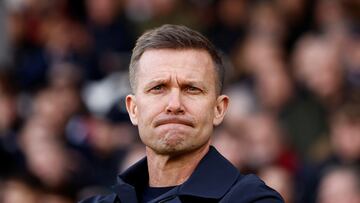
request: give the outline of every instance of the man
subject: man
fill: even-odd
[[[173,25],[165,25],[156,29],[148,31],[139,38],[133,51],[130,66],[130,82],[133,93],[126,98],[126,106],[132,123],[138,127],[141,140],[146,146],[147,157],[137,163],[119,176],[118,184],[113,187],[114,194],[106,196],[97,196],[84,201],[83,203],[94,202],[106,203],[119,202],[124,203],[147,202],[178,202],[196,203],[201,202],[234,202],[238,203],[253,202],[283,202],[279,194],[268,187],[254,175],[244,176],[210,145],[211,135],[214,127],[222,122],[230,99],[225,95],[221,95],[224,73],[222,61],[212,44],[201,34],[186,27]]]

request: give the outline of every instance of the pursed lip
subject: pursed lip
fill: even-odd
[[[154,126],[157,127],[162,125],[171,124],[180,124],[192,127],[194,127],[193,121],[187,118],[179,117],[165,117],[163,118],[158,119],[154,122]]]

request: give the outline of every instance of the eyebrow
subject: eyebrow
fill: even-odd
[[[206,89],[204,85],[203,84],[203,83],[196,81],[187,81],[182,84],[180,85],[183,86],[193,86],[198,87],[204,89]]]
[[[166,79],[156,79],[152,80],[144,85],[144,89],[146,89],[146,90],[152,87],[160,84],[164,84],[168,82],[170,80]]]
[[[189,86],[193,86],[198,87],[202,89],[207,92],[208,89],[204,86],[202,82],[197,81],[193,80],[188,80],[190,81],[185,81],[180,83],[180,87]],[[154,86],[161,84],[165,84],[169,82],[169,79],[155,79],[149,82],[150,83],[145,84],[144,89],[146,90],[153,87]]]

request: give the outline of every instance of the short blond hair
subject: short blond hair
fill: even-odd
[[[130,63],[129,70],[129,75],[130,85],[133,92],[136,88],[136,76],[138,63],[142,55],[146,50],[155,49],[174,49],[178,50],[189,49],[195,49],[204,50],[208,52],[211,57],[213,61],[216,74],[216,90],[219,95],[222,91],[224,79],[224,69],[222,60],[219,54],[212,43],[208,39],[198,32],[189,28],[185,26],[179,25],[173,25],[167,24],[160,27],[146,31],[144,34],[139,37],[133,50]]]

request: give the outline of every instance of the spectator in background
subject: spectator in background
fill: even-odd
[[[286,203],[292,203],[296,202],[295,197],[297,196],[293,193],[298,192],[295,188],[294,176],[287,170],[282,167],[276,166],[269,166],[263,168],[259,171],[259,175],[264,182],[274,189],[280,193]]]
[[[343,77],[344,71],[340,63],[339,48],[324,38],[313,36],[307,36],[300,41],[295,52],[294,59],[294,69],[296,78],[315,95],[318,100],[330,111],[336,109],[343,101],[346,95],[346,91],[344,91],[344,82]]]
[[[287,37],[286,34],[287,34],[284,20],[281,17],[275,4],[271,2],[264,1],[260,1],[254,4],[250,16],[248,27],[248,35],[263,38],[279,43],[284,43]]]
[[[161,0],[150,0],[146,1],[140,0],[125,0],[125,10],[127,18],[136,24],[132,29],[136,29],[138,35],[149,29],[160,26],[167,23],[175,23],[185,25],[193,28],[206,27],[206,25],[204,25],[204,21],[200,21],[200,19],[210,20],[212,17],[206,14],[206,12],[202,12],[203,10],[207,10],[208,6],[213,4],[213,2],[207,2],[191,1],[169,0],[165,1]]]
[[[279,166],[285,169],[292,175],[296,174],[299,166],[299,162],[296,153],[292,149],[288,147],[286,136],[278,124],[276,118],[268,114],[260,112],[250,117],[244,133],[244,144],[246,156],[246,163],[249,170],[253,172],[257,172],[263,168],[268,166],[275,165]]]
[[[17,203],[21,202],[38,203],[70,203],[74,201],[71,198],[51,192],[47,191],[48,190],[42,188],[30,180],[26,180],[23,178],[11,178],[7,180],[4,183],[1,188],[1,192],[0,201],[3,203]]]
[[[98,75],[92,75],[92,79],[99,79],[106,75],[119,70],[125,71],[129,61],[131,49],[134,43],[134,31],[130,23],[124,16],[123,9],[123,2],[114,0],[87,0],[85,4],[88,18],[87,21],[87,29],[92,39],[94,55],[96,59],[95,63],[97,67]]]
[[[213,139],[212,144],[218,149],[221,154],[225,157],[235,166],[240,170],[245,170],[247,162],[246,164],[247,157],[245,144],[244,139],[244,135],[247,124],[248,126],[249,119],[258,109],[258,105],[256,104],[256,100],[254,95],[250,88],[245,84],[233,84],[226,89],[226,93],[231,99],[226,117],[224,118],[224,122],[222,126],[215,130]]]
[[[25,156],[26,161],[26,165],[31,173],[36,177],[45,185],[50,188],[56,188],[54,189],[62,188],[64,183],[69,180],[69,172],[74,165],[75,164],[70,164],[71,160],[64,149],[64,148],[60,143],[62,142],[57,142],[58,137],[56,137],[56,132],[44,123],[38,120],[33,119],[28,122],[24,128],[21,134],[20,140],[21,148]]]
[[[284,112],[284,123],[294,144],[305,159],[319,159],[320,155],[316,155],[315,150],[322,141],[328,131],[328,126],[326,118],[331,112],[335,110],[345,101],[348,96],[343,76],[344,72],[340,63],[339,51],[339,47],[325,38],[318,35],[307,35],[300,39],[294,51],[292,61],[293,68],[292,72],[296,80],[295,82],[298,86],[298,94],[291,107]]]
[[[245,143],[242,137],[240,136],[242,132],[237,131],[237,133],[236,133],[232,131],[228,128],[222,127],[224,128],[217,129],[214,133],[214,137],[212,141],[212,145],[237,168],[242,171],[246,168],[247,163]]]
[[[280,43],[273,39],[265,36],[253,36],[249,35],[244,41],[244,43],[240,46],[235,54],[236,57],[234,63],[236,68],[235,72],[244,76],[252,81],[253,91],[255,91],[260,108],[278,117],[289,105],[295,97],[295,89],[288,72],[284,58],[284,51],[281,46]]]
[[[334,203],[338,202],[355,203],[360,203],[360,173],[358,168],[346,167],[334,167],[325,174],[321,181],[318,198],[317,199],[317,203]]]
[[[335,35],[339,34],[347,29],[346,26],[347,21],[346,18],[344,7],[344,2],[336,0],[334,1],[318,0],[315,4],[315,11],[314,22],[319,31],[330,35]]]
[[[243,37],[245,32],[244,27],[247,19],[247,12],[248,2],[240,0],[224,0],[222,1],[218,1],[214,6],[215,14],[215,18],[213,24],[211,24],[206,32],[208,37],[214,44],[217,47],[229,55],[233,50],[235,44],[240,43]]]
[[[351,102],[344,105],[337,111],[333,115],[331,119],[331,127],[330,140],[332,152],[328,160],[328,164],[355,164],[360,165],[360,106],[359,102]]]
[[[304,197],[303,201],[311,202],[315,202],[317,193],[313,191],[321,191],[323,186],[319,185],[323,178],[331,168],[335,168],[345,166],[353,166],[356,168],[360,166],[360,152],[359,115],[359,105],[357,101],[352,101],[341,106],[336,112],[335,111],[329,119],[330,123],[330,138],[329,136],[330,143],[329,147],[324,147],[321,149],[326,156],[317,162],[317,165],[313,166],[308,172],[301,177],[302,179],[298,182],[302,182],[304,189]],[[331,185],[335,184],[340,179],[336,178],[331,178]],[[334,190],[333,186],[329,186],[329,190]],[[347,183],[347,180],[343,181]],[[324,190],[328,190],[324,188]]]
[[[1,192],[0,201],[4,203],[17,203],[21,202],[38,203],[40,200],[40,191],[36,188],[35,188],[33,183],[30,183],[21,179],[16,179],[12,178],[14,179],[9,179],[3,183],[1,185]]]
[[[69,40],[63,32],[63,31],[69,29],[68,28],[65,22],[61,2],[57,1],[52,2],[44,1],[37,2],[35,1],[21,1],[17,3],[9,4],[14,6],[9,8],[8,28],[9,36],[11,36],[11,44],[14,48],[14,56],[17,60],[14,60],[17,75],[21,88],[32,91],[46,84],[46,76],[49,65],[59,60],[62,60],[68,56]]]

